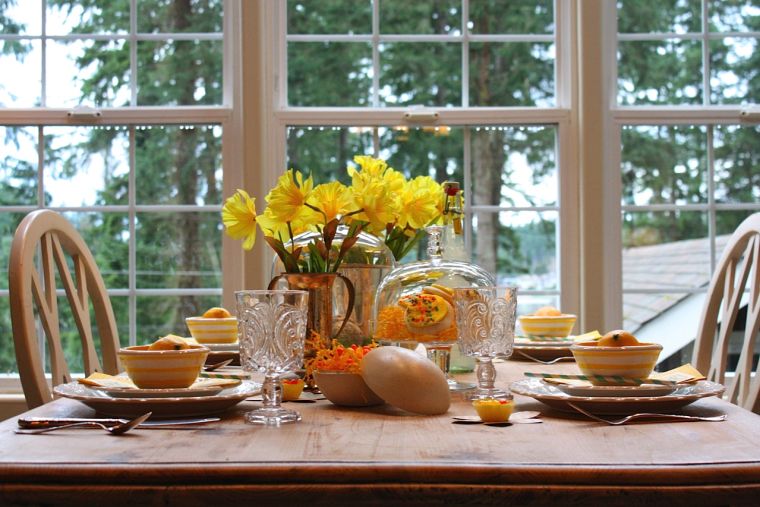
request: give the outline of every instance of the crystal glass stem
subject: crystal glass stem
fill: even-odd
[[[282,401],[282,387],[278,375],[273,372],[267,372],[262,385],[262,398],[264,407],[271,408],[279,408]]]
[[[476,359],[477,362],[475,371],[478,384],[476,389],[466,394],[466,399],[479,399],[483,398],[506,399],[512,398],[509,392],[495,387],[496,371],[490,356],[477,356]]]
[[[461,383],[449,375],[451,345],[425,345],[427,357],[439,367],[446,377],[450,390],[455,391],[462,391],[471,389],[476,386],[474,384],[468,383]]]

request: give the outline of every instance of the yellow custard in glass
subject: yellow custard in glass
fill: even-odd
[[[473,405],[478,415],[483,422],[506,422],[512,413],[514,408],[514,400],[484,399],[473,400]]]

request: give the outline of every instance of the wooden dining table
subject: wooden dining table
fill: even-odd
[[[16,418],[0,422],[0,505],[182,505],[400,505],[684,505],[758,505],[760,497],[760,416],[715,397],[701,399],[683,409],[682,413],[701,415],[728,414],[724,422],[681,422],[659,421],[612,426],[575,414],[552,409],[529,397],[515,395],[516,411],[540,411],[541,424],[516,424],[506,427],[452,424],[454,415],[475,415],[471,404],[455,394],[448,414],[421,417],[387,405],[370,408],[340,408],[325,400],[288,405],[302,412],[302,422],[278,427],[246,425],[242,414],[261,403],[247,400],[222,414],[222,421],[178,429],[138,429],[118,437],[97,429],[72,429],[37,435],[15,434]],[[523,377],[523,372],[577,372],[574,362],[547,366],[531,362],[507,361],[497,365],[497,385],[504,386]],[[93,416],[95,412],[76,400],[58,399],[23,415],[30,416]]]

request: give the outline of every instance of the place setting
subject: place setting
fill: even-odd
[[[232,378],[208,378],[200,376],[210,350],[205,346],[172,334],[160,338],[148,345],[125,347],[119,350],[119,358],[126,372],[113,376],[97,372],[76,381],[56,386],[53,391],[60,396],[80,401],[103,415],[115,417],[134,417],[150,411],[152,419],[198,416],[220,413],[261,391],[261,384],[248,379]]]
[[[574,343],[570,348],[578,366],[578,373],[525,372],[526,379],[513,382],[510,387],[513,392],[533,398],[560,411],[588,414],[629,415],[641,412],[664,414],[676,411],[702,398],[722,395],[725,389],[722,385],[709,381],[698,371],[688,364],[666,372],[658,373],[652,372],[663,347],[659,344],[641,343],[631,334],[621,330],[614,330],[596,340]]]

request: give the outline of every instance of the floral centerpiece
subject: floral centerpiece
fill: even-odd
[[[255,199],[242,189],[225,201],[222,215],[227,234],[232,238],[243,240],[243,248],[249,250],[254,246],[258,228],[262,229],[266,241],[283,263],[286,272],[293,273],[336,272],[361,231],[365,231],[382,239],[398,261],[410,251],[424,233],[424,227],[439,220],[442,212],[442,186],[428,176],[419,176],[410,180],[387,164],[384,160],[366,156],[357,156],[353,159],[359,167],[350,166],[347,170],[353,183],[348,186],[336,181],[315,185],[312,176],[306,177],[299,171],[291,169],[280,176],[276,185],[266,197],[267,206],[261,215],[256,212]],[[319,233],[305,246],[296,244],[295,237],[307,231]],[[345,226],[347,231],[340,245],[334,244],[335,236],[340,226]]]
[[[267,206],[262,213],[257,213],[255,199],[242,189],[225,201],[222,216],[227,235],[242,240],[244,249],[251,249],[255,243],[258,228],[262,229],[265,240],[278,256],[284,271],[269,283],[272,288],[283,278],[291,289],[309,290],[309,313],[307,327],[310,331],[305,350],[305,363],[309,362],[334,337],[364,341],[369,337],[369,320],[374,299],[375,286],[369,287],[363,284],[356,291],[350,278],[338,271],[362,232],[374,235],[387,245],[396,261],[402,259],[424,234],[424,227],[441,219],[443,203],[441,185],[427,175],[407,179],[383,160],[367,156],[355,156],[356,165],[347,168],[352,183],[348,186],[336,181],[315,185],[312,176],[305,177],[300,171],[290,169],[282,175],[266,197]],[[333,288],[336,279],[341,279],[345,288],[345,297],[336,297]],[[309,386],[314,387],[310,375],[305,375]],[[355,308],[357,312],[354,321],[349,321]]]

